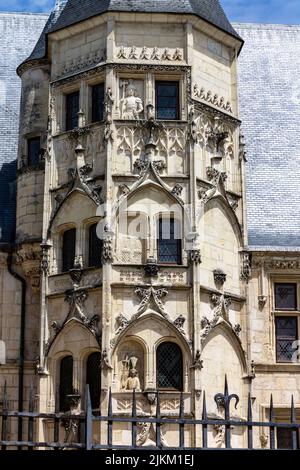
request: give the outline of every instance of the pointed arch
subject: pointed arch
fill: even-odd
[[[246,355],[239,338],[233,330],[231,326],[228,322],[223,319],[221,319],[217,325],[210,331],[205,339],[202,344],[202,357],[203,353],[208,346],[217,336],[222,335],[228,342],[231,346],[239,360],[241,366],[241,370],[245,373],[247,372],[247,366]]]

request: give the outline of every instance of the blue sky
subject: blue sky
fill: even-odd
[[[300,24],[300,0],[220,0],[227,14],[232,21],[272,23]],[[0,11],[31,12],[49,12],[55,3],[55,0],[0,0]]]

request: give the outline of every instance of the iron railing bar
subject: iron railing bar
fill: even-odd
[[[72,448],[85,449],[85,444],[81,443],[66,443],[44,442],[40,442],[18,441],[4,441],[0,440],[0,445],[3,445],[9,447],[33,447],[66,448]]]
[[[2,436],[1,438],[3,442],[5,442],[7,438],[8,430],[8,418],[7,414],[8,410],[7,388],[7,384],[6,380],[4,384],[3,395],[3,407],[2,422],[2,433],[1,431]],[[7,445],[3,444],[1,446],[1,450],[6,450],[6,446]]]
[[[162,422],[160,410],[160,394],[158,390],[157,394],[156,413],[156,446],[157,448],[161,448],[161,424]]]
[[[204,390],[203,395],[203,401],[202,420],[203,421],[202,428],[202,446],[205,450],[207,448],[208,442],[208,425],[206,424],[207,418],[206,396]]]
[[[34,419],[33,417],[29,417],[28,420],[28,440],[29,442],[33,442],[34,424]],[[34,395],[32,383],[30,387],[29,406],[29,411],[31,414],[34,410]],[[33,449],[34,448],[30,446],[29,445],[27,450],[32,451]]]
[[[270,436],[270,449],[273,450],[275,449],[275,427],[277,427],[272,425],[272,424],[274,421],[274,415],[273,398],[273,394],[271,394],[270,402],[269,421],[269,426]]]
[[[183,394],[181,391],[180,400],[180,408],[179,417],[182,422],[179,425],[179,444],[180,448],[184,448],[185,437],[184,436],[184,429],[185,425],[184,416],[184,403]]]
[[[112,439],[113,423],[115,420],[113,419],[112,400],[112,392],[110,387],[109,391],[108,408],[108,417],[107,422],[108,430],[107,441],[109,446],[112,446]]]
[[[54,420],[54,442],[59,442],[59,428],[60,422],[59,418],[55,417]],[[59,386],[56,387],[55,402],[55,414],[58,414],[59,412]],[[57,450],[59,449],[54,449]]]
[[[89,384],[86,387],[86,415],[85,436],[85,447],[88,451],[92,449],[93,445],[92,439],[93,437],[92,433],[93,433],[92,409]]]
[[[254,426],[250,425],[248,427],[247,425],[248,444],[248,449],[253,449],[253,427]],[[247,420],[250,424],[252,421],[252,408],[251,395],[249,392],[248,399],[248,413]]]
[[[292,428],[292,448],[293,450],[297,450],[298,446],[298,435],[297,428]],[[291,401],[291,423],[294,424],[296,423],[296,413],[294,405],[294,397],[292,394]]]
[[[135,448],[137,447],[137,423],[135,420],[135,419],[137,416],[136,394],[136,391],[134,388],[133,392],[132,403],[132,419],[133,417],[132,426],[132,447]]]

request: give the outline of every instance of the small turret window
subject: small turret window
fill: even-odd
[[[37,165],[40,161],[41,146],[40,141],[40,137],[34,137],[27,140],[27,144],[28,162],[28,166],[32,166]]]
[[[157,389],[169,389],[182,390],[183,384],[183,364],[182,353],[180,348],[177,344],[170,342],[164,342],[158,347],[156,360],[157,362],[156,369],[157,367]]]

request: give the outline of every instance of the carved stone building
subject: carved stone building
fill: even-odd
[[[164,416],[178,416],[180,391],[184,396],[186,415],[201,418],[202,394],[206,391],[208,412],[213,416],[222,412],[215,407],[214,396],[223,389],[226,374],[231,391],[241,397],[235,414],[243,420],[247,415],[247,395],[252,394],[256,419],[263,420],[267,417],[269,392],[273,391],[277,419],[283,418],[292,392],[300,411],[300,367],[291,345],[298,339],[300,261],[296,246],[267,248],[267,243],[249,247],[246,217],[245,171],[246,157],[239,110],[238,79],[238,58],[243,46],[243,25],[237,25],[238,33],[229,22],[217,0],[204,1],[100,2],[70,0],[60,3],[51,15],[31,56],[17,68],[22,81],[17,189],[16,240],[13,252],[0,254],[8,264],[8,272],[2,267],[2,338],[7,348],[7,362],[0,367],[0,381],[7,381],[11,393],[17,398],[20,382],[25,395],[15,406],[24,407],[31,382],[35,385],[37,408],[42,412],[53,412],[58,389],[60,410],[67,410],[70,394],[84,407],[85,384],[90,383],[93,407],[106,409],[109,387],[112,391],[114,415],[130,414],[132,390],[136,389],[138,413],[153,414],[153,392],[161,390],[161,408]],[[130,426],[125,424],[114,429],[114,442],[130,443]],[[168,424],[163,431],[164,445],[178,445],[174,425]],[[45,421],[40,427],[40,441],[49,440],[53,430]],[[242,446],[247,436],[233,429],[233,446]],[[186,429],[186,441],[193,447],[202,437]],[[20,340],[23,349],[18,379],[16,368],[19,358],[13,345]],[[151,442],[151,428],[139,436],[140,445]],[[209,438],[222,447],[222,437],[213,429]],[[245,113],[246,131],[253,132],[251,117]],[[106,431],[94,428],[95,439],[103,439]],[[257,446],[265,442],[262,431],[255,436]],[[278,431],[278,443],[290,437]],[[243,81],[242,90],[252,81]]]

